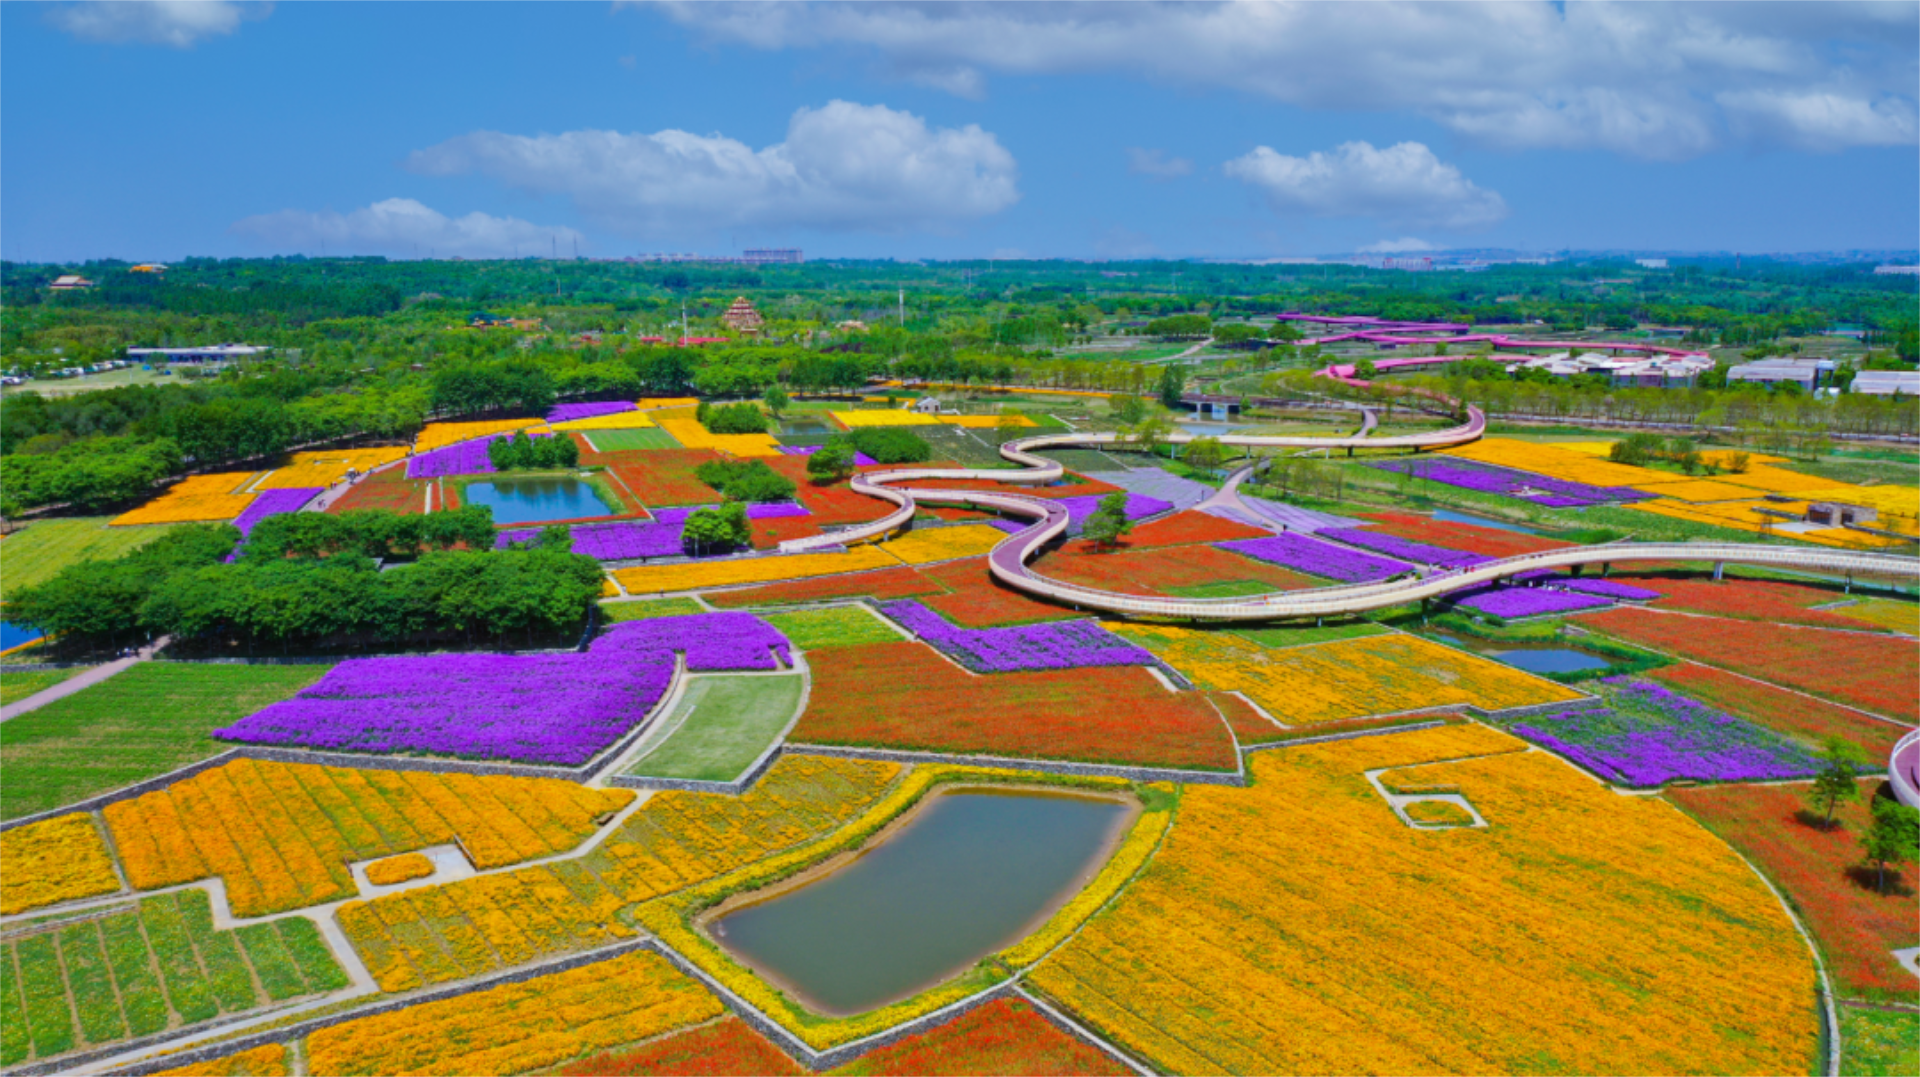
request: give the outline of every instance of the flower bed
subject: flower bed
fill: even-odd
[[[1163,547],[1196,545],[1262,537],[1271,532],[1197,511],[1185,511],[1137,526],[1115,544],[1119,550],[1136,550]],[[1062,553],[1086,553],[1095,551],[1095,545],[1085,540],[1074,540],[1062,546]]]
[[[1066,534],[1070,536],[1078,536],[1083,529],[1086,519],[1096,511],[1103,494],[1055,499],[1056,503],[1068,510],[1069,522]],[[1171,511],[1174,507],[1171,502],[1130,492],[1126,497],[1124,514],[1127,519],[1134,520]]]
[[[295,512],[324,491],[320,488],[279,488],[268,490],[256,496],[246,510],[233,520],[233,525],[241,531],[243,538],[262,520],[271,515]]]
[[[1372,522],[1373,529],[1414,540],[1498,558],[1568,547],[1565,542],[1505,529],[1439,520],[1426,516],[1393,512],[1375,512],[1361,515]]]
[[[1077,553],[1070,544],[1066,551],[1042,559],[1038,572],[1072,583],[1129,594],[1172,595],[1179,589],[1248,580],[1265,585],[1265,591],[1302,590],[1324,585],[1326,581],[1216,547],[1201,545]]]
[[[1108,666],[1158,665],[1154,655],[1106,630],[1093,620],[1084,619],[999,628],[975,629],[958,628],[916,601],[907,600],[883,606],[881,612],[972,672],[987,674],[1037,670],[1053,670]]]
[[[843,551],[725,558],[668,564],[636,566],[616,570],[613,575],[631,595],[665,594],[745,584],[764,583],[899,567],[900,562],[870,543]]]
[[[1025,1000],[1003,998],[984,1004],[950,1020],[863,1055],[847,1069],[867,1077],[964,1077],[975,1074],[1045,1074],[1054,1077],[1124,1077],[1134,1072],[1117,1059],[1060,1030]]]
[[[0,833],[0,915],[12,915],[29,909],[116,891],[120,886],[104,843],[91,815],[77,812]]]
[[[730,613],[666,618],[616,624],[581,654],[535,655],[462,654],[354,659],[342,663],[296,698],[275,704],[213,734],[222,739],[241,742],[375,753],[421,753],[553,765],[580,766],[614,742],[648,713],[670,685],[675,651],[685,651],[689,670],[778,669],[774,653],[790,663],[784,638],[757,617]]]
[[[682,540],[683,523],[637,522],[576,525],[571,527],[572,551],[603,561],[637,559],[683,555]],[[496,539],[496,548],[506,548],[509,544],[529,542],[539,536],[540,528],[500,531]]]
[[[429,876],[435,871],[435,866],[427,856],[417,853],[409,853],[379,860],[369,864],[366,869],[368,881],[376,886],[389,886]]]
[[[547,423],[552,424],[636,411],[638,407],[632,402],[620,401],[596,402],[557,404],[550,409],[546,417]]]
[[[1806,625],[1816,627],[1871,631],[1871,627],[1845,615],[1845,609],[1822,610],[1810,608],[1844,599],[1839,589],[1778,580],[1751,579],[1732,577],[1717,581],[1706,576],[1675,573],[1658,575],[1649,574],[1625,577],[1657,591],[1656,606],[1745,620]]]
[[[489,436],[512,433],[521,429],[542,425],[539,419],[524,418],[520,419],[464,422],[440,422],[428,423],[415,438],[414,450],[418,455],[458,443]]]
[[[1390,534],[1363,528],[1333,528],[1319,530],[1316,535],[1348,545],[1360,547],[1401,561],[1445,567],[1463,567],[1482,563],[1492,559],[1482,555],[1411,540]]]
[[[496,470],[489,456],[488,447],[495,438],[514,436],[510,433],[494,433],[418,454],[409,459],[406,474],[409,479],[434,478],[460,475],[492,473]],[[531,437],[555,437],[551,431],[529,433]]]
[[[1802,748],[1761,727],[1716,710],[1655,683],[1612,676],[1596,683],[1605,704],[1579,706],[1514,725],[1514,732],[1568,758],[1607,779],[1634,787],[1651,787],[1677,780],[1716,781],[1774,781],[1808,777],[1818,771],[1817,761]]]
[[[1680,662],[1649,671],[1643,675],[1713,706],[1796,739],[1811,749],[1820,749],[1830,737],[1839,737],[1861,748],[1865,758],[1876,761],[1888,759],[1896,742],[1908,726],[1872,719],[1856,711],[1691,662]]]
[[[1261,538],[1218,543],[1218,547],[1261,561],[1346,582],[1368,582],[1386,579],[1409,571],[1413,567],[1403,562],[1356,551],[1290,532]]]
[[[601,1054],[562,1068],[561,1077],[801,1077],[810,1073],[754,1029],[738,1018],[730,1016],[718,1022],[671,1035],[631,1049]]]
[[[1546,507],[1576,507],[1596,504],[1651,500],[1655,495],[1626,487],[1597,486],[1462,460],[1430,458],[1371,462],[1368,466],[1473,491],[1513,497]]]
[[[708,449],[657,449],[635,454],[641,458],[633,463],[611,462],[608,469],[646,507],[713,503],[718,497],[717,492],[697,479],[695,471],[703,463],[721,459],[717,453]],[[608,460],[634,458],[622,455]]]
[[[844,598],[866,597],[884,599],[941,594],[941,586],[912,568],[896,566],[892,568],[776,583],[763,586],[714,593],[706,596],[707,602],[724,609],[787,605]]]
[[[746,517],[751,520],[772,519],[810,516],[810,512],[803,504],[792,502],[754,502],[745,505]],[[670,524],[682,524],[697,510],[719,508],[716,504],[665,507],[655,510],[653,514],[658,522]]]
[[[984,559],[967,559],[927,566],[919,570],[922,576],[948,592],[931,594],[921,600],[923,604],[955,623],[966,627],[977,628],[1066,619],[1081,615],[1060,605],[1038,600],[998,582],[988,571]]]
[[[1486,586],[1474,588],[1448,596],[1454,605],[1504,619],[1515,619],[1606,607],[1612,604],[1608,598],[1536,587]]]
[[[1629,601],[1648,601],[1661,597],[1659,592],[1609,579],[1595,577],[1554,575],[1549,577],[1542,585],[1579,593]]]
[[[825,446],[780,446],[780,452],[785,455],[798,456],[810,456]],[[854,463],[856,467],[877,465],[878,461],[861,452],[856,450],[854,456]]]
[[[962,524],[935,528],[916,528],[880,544],[878,548],[909,565],[919,565],[985,555],[1007,536],[997,529],[983,524]]]

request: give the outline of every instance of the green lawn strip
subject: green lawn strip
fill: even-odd
[[[38,521],[0,541],[0,554],[5,560],[4,580],[0,580],[0,601],[4,601],[9,593],[45,581],[67,566],[84,561],[115,559],[156,539],[177,525],[168,524],[113,528],[107,526],[110,517],[76,517]]]
[[[59,942],[73,999],[77,1006],[80,1025],[87,1041],[93,1045],[125,1038],[126,1025],[114,992],[98,926],[96,922],[81,922],[59,932]]]
[[[55,937],[48,933],[25,938],[15,948],[20,968],[27,1028],[35,1053],[42,1058],[68,1051],[74,1047],[74,1023],[60,966]]]
[[[207,1020],[219,1015],[219,1005],[199,964],[178,907],[171,894],[142,901],[139,915],[158,963],[171,1005],[187,1025]]]
[[[800,675],[706,676],[688,679],[686,691],[669,720],[685,715],[684,721],[665,741],[626,772],[633,775],[723,782],[735,780],[759,757],[791,719],[800,700],[803,679]]]
[[[77,666],[63,669],[40,670],[6,674],[0,678],[0,706],[9,705],[63,681],[88,667]]]
[[[307,993],[305,981],[273,924],[263,923],[237,929],[233,934],[258,976],[262,986],[272,1001],[278,1001]]]
[[[183,891],[180,896],[186,921],[208,975],[210,987],[223,1012],[232,1013],[251,1009],[258,1003],[250,969],[242,956],[231,931],[212,931],[210,911],[204,920],[190,908],[190,899],[198,896],[204,903],[206,896],[202,890]]]
[[[863,607],[841,607],[835,608],[766,615],[764,619],[788,638],[794,646],[804,651],[869,643],[898,641],[902,637]]]
[[[298,967],[310,992],[329,992],[348,986],[349,979],[337,963],[318,928],[312,921],[299,917],[285,917],[275,924],[291,958]]]
[[[136,911],[104,919],[101,924],[108,959],[120,993],[131,1036],[141,1036],[164,1030],[170,1021],[170,1012]]]
[[[31,1052],[31,1040],[28,1034],[18,975],[15,970],[15,946],[0,946],[0,1066],[9,1066],[24,1060]]]
[[[1209,598],[1236,597],[1272,593],[1276,585],[1252,580],[1228,580],[1178,587],[1163,588],[1169,595],[1185,598]]]
[[[655,427],[630,428],[581,430],[596,451],[604,453],[620,451],[664,449],[675,449],[681,446],[665,430]]]
[[[47,810],[152,777],[218,753],[228,747],[209,738],[209,732],[290,696],[327,672],[323,665],[255,666],[143,662],[108,680],[0,725],[0,768],[7,777],[0,791],[0,818],[12,818]]]
[[[1368,621],[1357,621],[1319,626],[1284,626],[1238,627],[1228,630],[1267,647],[1283,647],[1360,638],[1391,632],[1390,628]]]
[[[1920,1012],[1905,1010],[1898,1011],[1843,1005],[1838,1009],[1842,1046],[1840,1073],[1850,1077],[1907,1077],[1920,1072]]]
[[[602,619],[610,623],[650,619],[660,617],[700,614],[708,611],[693,598],[666,598],[601,602]]]

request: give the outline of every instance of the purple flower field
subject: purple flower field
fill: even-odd
[[[1513,732],[1567,758],[1610,781],[1636,787],[1651,787],[1677,780],[1718,781],[1752,781],[1803,778],[1818,772],[1818,763],[1805,750],[1765,728],[1718,711],[1657,684],[1626,677],[1608,677],[1598,683],[1603,705],[1586,704],[1514,725]]]
[[[1557,479],[1465,460],[1430,458],[1373,462],[1369,466],[1383,470],[1411,474],[1419,478],[1465,489],[1513,497],[1547,507],[1581,507],[1594,504],[1652,499],[1655,495],[1623,487],[1603,487]],[[1520,490],[1533,491],[1523,495]]]
[[[1226,541],[1214,544],[1220,548],[1295,570],[1347,582],[1369,582],[1388,578],[1410,570],[1411,566],[1402,562],[1319,541],[1291,532],[1261,538]]]
[[[1104,495],[1085,496],[1055,499],[1054,503],[1066,509],[1069,515],[1069,522],[1065,534],[1069,536],[1078,536],[1084,528],[1085,520],[1097,510],[1099,502]],[[1128,493],[1125,504],[1125,515],[1128,520],[1134,520],[1170,511],[1175,506],[1170,502],[1145,495]]]
[[[1578,593],[1631,601],[1648,601],[1662,597],[1659,592],[1602,578],[1565,576],[1553,578],[1551,586]]]
[[[637,405],[631,402],[614,401],[603,402],[558,404],[552,407],[546,417],[547,423],[556,423],[621,413],[637,410]]]
[[[966,629],[955,626],[917,601],[908,600],[881,606],[884,614],[969,670],[981,674],[1038,670],[1055,670],[1104,666],[1157,665],[1157,659],[1149,652],[1118,637],[1090,619],[986,629]]]
[[[506,434],[494,434],[412,456],[408,461],[407,474],[408,479],[431,478],[470,474],[493,473],[495,469],[488,455],[487,447],[494,438],[510,436]],[[548,432],[529,436],[545,437],[554,436]]]
[[[1456,606],[1506,619],[1514,619],[1603,607],[1611,604],[1607,598],[1536,587],[1492,587],[1477,588],[1451,596]]]
[[[766,622],[746,613],[715,613],[618,624],[593,642],[585,654],[533,655],[463,654],[368,658],[346,660],[293,699],[277,703],[213,734],[237,742],[371,753],[413,753],[577,767],[622,737],[656,705],[672,681],[675,652],[685,652],[688,670],[777,669],[792,663],[786,639]]]
[[[810,512],[805,506],[797,502],[746,503],[746,514],[749,519],[765,519],[809,516]],[[651,510],[656,520],[663,524],[682,525],[693,512],[706,508],[718,508],[716,505],[660,507]]]
[[[684,551],[681,544],[683,524],[639,521],[623,522],[570,526],[573,552],[606,561],[682,555]],[[540,528],[501,531],[496,539],[496,548],[505,548],[512,543],[523,543],[538,537]]]
[[[269,516],[297,511],[322,492],[322,488],[286,488],[267,490],[257,495],[244,511],[232,522],[241,532],[244,539],[261,520]]]
[[[1483,563],[1494,559],[1486,556],[1414,541],[1362,528],[1336,528],[1319,530],[1316,535],[1365,549],[1407,562],[1437,565],[1443,567],[1462,567]]]
[[[811,455],[819,450],[823,446],[781,446],[780,452],[787,455]],[[867,466],[876,465],[878,461],[856,450],[854,460],[855,466]]]

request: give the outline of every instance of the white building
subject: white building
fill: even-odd
[[[1646,258],[1635,260],[1637,265],[1642,268],[1652,270],[1663,270],[1669,268],[1668,260],[1664,258]]]
[[[1520,365],[1563,377],[1586,374],[1606,375],[1613,386],[1667,388],[1692,386],[1699,375],[1714,367],[1713,359],[1702,353],[1679,355],[1656,354],[1649,356],[1630,353],[1616,356],[1600,352],[1581,353],[1577,349],[1530,359]]]
[[[1850,386],[1850,392],[1872,395],[1892,395],[1896,393],[1906,397],[1920,397],[1920,370],[1912,371],[1861,371],[1856,374]]]
[[[1772,357],[1730,367],[1727,377],[1730,386],[1737,383],[1774,384],[1789,382],[1797,383],[1808,392],[1830,383],[1837,366],[1831,359],[1812,357]]]

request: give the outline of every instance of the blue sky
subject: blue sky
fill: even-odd
[[[745,246],[802,246],[811,257],[1285,257],[1369,249],[1474,247],[1776,251],[1914,247],[1920,240],[1920,170],[1914,89],[1920,74],[1917,5],[1409,4],[966,5],[238,4],[192,3],[0,4],[0,256],[20,260],[302,253],[468,256],[732,251]]]

